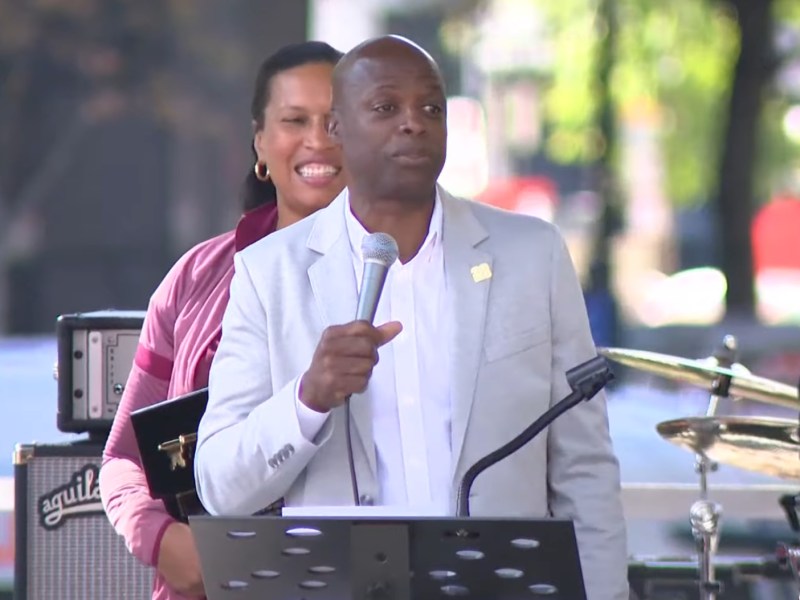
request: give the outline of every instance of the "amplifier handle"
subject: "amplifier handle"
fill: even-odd
[[[18,444],[15,452],[14,477],[14,538],[15,548],[14,571],[14,600],[28,600],[28,533],[27,529],[28,517],[28,471],[27,464],[34,456],[33,445]],[[24,461],[16,462],[18,454]],[[22,447],[26,447],[24,452],[21,452]]]
[[[105,388],[104,384],[103,335],[102,331],[90,331],[88,342],[88,383],[86,392],[87,400],[88,415],[89,419],[100,419],[103,415],[103,393]]]

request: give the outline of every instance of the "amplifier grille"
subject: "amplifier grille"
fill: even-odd
[[[27,484],[27,523],[17,523],[17,527],[24,527],[27,534],[26,568],[28,600],[107,600],[111,598],[127,600],[150,600],[152,593],[153,572],[128,553],[123,541],[113,529],[102,509],[97,479],[101,457],[73,456],[38,456],[34,447],[33,458],[25,465]]]

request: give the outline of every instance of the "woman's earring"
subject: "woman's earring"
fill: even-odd
[[[270,173],[268,168],[266,164],[260,160],[255,163],[254,170],[255,175],[260,181],[264,182],[268,181],[270,177]]]

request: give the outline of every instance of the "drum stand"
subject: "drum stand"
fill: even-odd
[[[791,571],[795,582],[798,594],[800,600],[800,545],[797,544],[800,540],[796,539],[794,544],[788,544],[782,543],[778,545],[777,552],[778,563],[784,568],[788,567]],[[792,530],[795,534],[795,538],[800,538],[800,517],[797,512],[800,508],[800,494],[794,495],[785,495],[781,497],[780,502],[781,506],[784,510]],[[800,436],[800,415],[798,415],[798,436]],[[800,383],[798,383],[798,397],[800,397]]]
[[[794,579],[798,592],[798,598],[800,598],[800,547],[797,543],[793,544],[779,543],[777,550],[777,559],[778,563],[781,567],[790,569]],[[792,529],[796,535],[800,534],[800,519],[798,519],[798,509],[800,506],[800,494],[796,495],[786,495],[781,497],[780,503],[786,514],[788,520]]]
[[[800,600],[800,546],[797,539],[794,544],[779,543],[777,550],[777,558],[778,562],[782,567],[790,569],[794,579],[798,594]],[[785,495],[781,497],[780,502],[796,538],[800,538],[800,517],[797,512],[800,508],[800,494],[794,495]],[[799,417],[798,435],[800,435],[800,415]],[[798,386],[798,396],[800,396],[800,383]]]
[[[705,600],[715,600],[722,591],[722,584],[715,579],[714,558],[718,547],[722,509],[721,504],[708,500],[708,487],[707,482],[708,474],[717,471],[718,465],[701,452],[696,455],[695,469],[700,479],[700,498],[691,506],[689,519],[698,553],[700,579],[699,583],[700,599]],[[728,396],[731,381],[730,377],[720,376],[713,381],[706,414],[709,418],[715,416],[720,400]],[[728,335],[723,338],[722,347],[713,355],[719,366],[729,368],[735,361],[737,343],[733,336]],[[713,436],[715,432],[708,432],[709,436]]]
[[[718,546],[722,507],[708,498],[708,474],[716,470],[715,459],[751,470],[768,472],[779,477],[800,479],[800,464],[786,459],[787,454],[800,453],[800,442],[794,433],[795,424],[785,419],[726,417],[715,416],[721,402],[728,398],[747,398],[796,410],[798,406],[798,390],[792,386],[755,376],[736,360],[737,342],[733,336],[726,334],[720,347],[707,359],[689,360],[657,353],[616,348],[600,348],[599,353],[623,365],[681,382],[706,387],[710,394],[705,416],[669,420],[658,423],[656,429],[662,438],[691,452],[696,458],[696,470],[700,478],[700,497],[690,507],[689,521],[697,549],[699,568],[699,595],[704,600],[715,600],[722,592],[722,587],[715,577],[715,556]],[[794,544],[783,548],[783,564],[792,569],[800,592],[800,538]],[[792,507],[800,506],[800,494],[792,500]],[[796,532],[800,536],[800,524]]]
[[[700,477],[700,499],[693,503],[690,509],[690,522],[694,539],[697,546],[700,570],[700,597],[704,600],[715,600],[722,590],[721,583],[715,580],[714,558],[718,545],[722,508],[720,504],[708,500],[707,487],[707,473],[717,470],[717,464],[711,461],[706,456],[698,455],[696,462],[696,470]]]

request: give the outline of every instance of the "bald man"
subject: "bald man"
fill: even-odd
[[[249,247],[235,256],[235,272],[221,340],[211,371],[208,408],[200,426],[195,466],[200,497],[211,514],[250,515],[282,498],[290,506],[352,505],[354,501],[347,460],[344,400],[351,395],[352,441],[360,504],[395,506],[427,515],[454,515],[459,480],[475,461],[509,441],[570,391],[564,372],[596,355],[580,288],[566,247],[556,228],[544,222],[453,197],[436,185],[446,157],[446,97],[441,75],[430,55],[408,40],[391,36],[368,41],[349,52],[336,68],[330,134],[342,147],[349,185],[330,207]],[[470,497],[473,516],[544,518],[550,516],[574,520],[589,600],[627,600],[625,531],[620,498],[618,465],[609,438],[605,398],[601,395],[570,410],[533,442],[480,476]],[[362,271],[361,241],[369,232],[388,232],[398,243],[399,259],[390,269],[373,324],[353,321]]]

